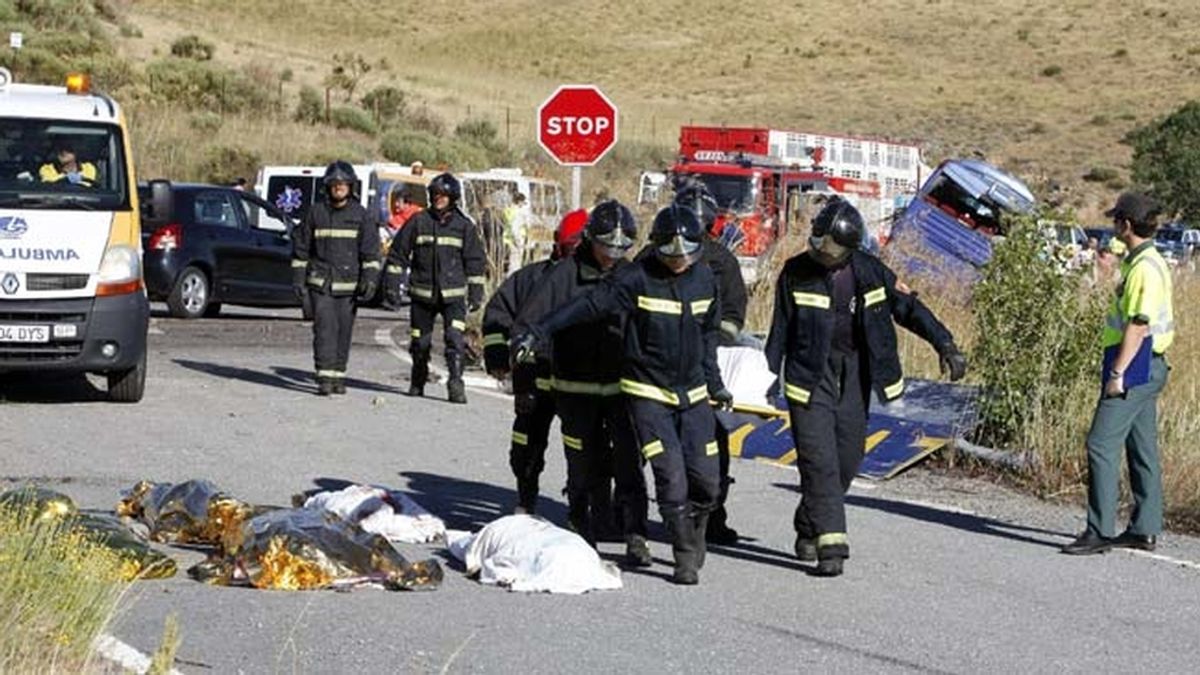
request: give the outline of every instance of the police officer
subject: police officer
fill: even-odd
[[[825,576],[840,575],[849,552],[843,496],[857,472],[864,453],[868,407],[872,389],[884,403],[900,398],[904,388],[893,320],[934,345],[952,381],[963,377],[967,362],[954,344],[952,335],[879,259],[859,250],[865,231],[863,218],[851,204],[837,197],[830,199],[814,219],[808,249],[787,261],[777,281],[774,316],[765,352],[771,371],[782,376],[782,388],[787,400],[803,495],[795,513],[796,553],[801,560],[819,562],[813,573]],[[773,399],[777,391],[767,393]]]
[[[590,542],[608,537],[615,529],[611,487],[615,476],[620,529],[627,547],[626,562],[637,567],[652,564],[646,540],[647,499],[641,462],[637,454],[635,441],[621,396],[619,381],[622,367],[623,324],[619,317],[600,316],[565,328],[552,341],[553,382],[568,469],[567,491],[570,526]],[[584,242],[571,257],[558,264],[520,314],[517,331],[518,336],[547,315],[597,287],[627,263],[624,258],[636,238],[636,222],[629,209],[614,199],[600,203],[591,211],[584,229]]]
[[[1167,351],[1174,339],[1173,285],[1169,266],[1155,247],[1154,238],[1160,206],[1153,199],[1139,192],[1124,193],[1106,214],[1113,219],[1114,237],[1129,248],[1120,266],[1121,281],[1110,308],[1102,336],[1107,372],[1103,379],[1103,395],[1097,405],[1087,438],[1088,482],[1087,528],[1073,541],[1062,548],[1063,553],[1076,555],[1102,553],[1116,546],[1153,551],[1163,524],[1163,499],[1161,471],[1157,440],[1157,400],[1168,381]],[[1118,535],[1116,529],[1119,512],[1121,452],[1126,453],[1133,504],[1128,528]]]
[[[671,538],[675,562],[673,582],[687,585],[698,584],[698,571],[704,563],[706,523],[719,494],[718,451],[714,435],[714,418],[709,398],[723,405],[732,404],[732,396],[724,387],[717,365],[715,352],[719,330],[720,304],[716,282],[707,266],[694,264],[700,259],[704,230],[694,211],[675,203],[658,212],[650,235],[654,253],[613,273],[612,279],[531,327],[530,334],[518,338],[521,350],[533,349],[546,336],[557,336],[564,329],[614,314],[626,317],[621,385],[636,434],[638,447],[653,469],[660,512]]]
[[[390,249],[385,270],[385,280],[389,303],[397,307],[406,287],[412,301],[410,307],[412,371],[409,396],[422,396],[427,382],[434,321],[439,314],[443,317],[446,362],[449,373],[447,386],[449,402],[467,403],[463,378],[465,362],[463,333],[468,312],[476,311],[482,303],[485,267],[485,257],[476,224],[457,207],[461,197],[461,184],[452,174],[444,173],[433,178],[428,187],[430,208],[413,216],[397,236],[397,240]]]
[[[675,201],[694,210],[708,234],[703,241],[701,261],[709,267],[716,278],[721,307],[720,326],[720,346],[733,346],[737,344],[746,317],[747,293],[739,262],[727,246],[717,240],[716,226],[720,209],[714,197],[702,182],[696,181],[686,186],[677,193]],[[720,490],[717,506],[708,519],[707,542],[728,545],[738,542],[738,532],[727,524],[728,515],[725,506],[730,486],[734,481],[730,475],[729,433],[718,420],[716,431],[719,452]]]
[[[555,415],[550,366],[547,360],[539,360],[535,368],[517,368],[512,381],[515,415],[511,433],[510,466],[517,481],[518,500],[514,512],[534,514],[539,490],[539,478],[544,467],[550,427]],[[498,379],[504,380],[512,372],[509,343],[517,316],[557,262],[571,256],[580,242],[588,216],[586,210],[580,209],[565,215],[555,232],[555,243],[551,258],[524,266],[506,279],[486,305],[483,318],[484,354],[486,370]]]
[[[303,298],[306,288],[311,298],[313,314],[314,356],[318,395],[345,394],[345,374],[351,342],[356,299],[367,300],[375,295],[381,265],[378,225],[353,195],[353,187],[358,180],[351,165],[343,161],[335,161],[326,168],[322,180],[326,199],[314,201],[301,224],[293,233],[293,286],[298,297]]]

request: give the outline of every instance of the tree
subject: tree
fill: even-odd
[[[406,109],[406,99],[405,92],[393,86],[379,86],[367,93],[361,100],[362,107],[372,113],[377,125],[386,125],[398,121],[404,116]]]
[[[372,70],[372,65],[360,54],[347,52],[334,54],[334,65],[331,72],[324,80],[324,84],[327,88],[343,91],[346,103],[353,100],[354,94],[363,78]]]
[[[1190,101],[1168,116],[1132,131],[1126,136],[1125,142],[1133,146],[1132,178],[1135,183],[1144,186],[1165,206],[1167,211],[1177,213],[1185,220],[1200,221],[1200,101]]]

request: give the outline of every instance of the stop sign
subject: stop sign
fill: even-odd
[[[597,87],[590,85],[562,85],[538,108],[538,140],[540,145],[562,165],[585,166],[594,165],[615,145],[617,138],[617,108]]]

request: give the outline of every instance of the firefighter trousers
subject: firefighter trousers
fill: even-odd
[[[568,469],[567,492],[571,524],[588,540],[606,533],[646,536],[647,497],[643,469],[623,397],[618,395],[607,396],[560,393],[556,400]],[[614,480],[616,485],[614,506],[612,487]]]
[[[432,345],[433,330],[436,317],[440,314],[443,319],[446,363],[453,363],[464,354],[464,332],[466,328],[466,302],[462,299],[443,300],[439,302],[430,302],[414,299],[410,305],[410,352],[416,360],[428,361]]]
[[[556,413],[555,401],[552,392],[537,390],[534,396],[535,405],[530,412],[517,414],[512,425],[510,456],[510,466],[517,481],[518,505],[528,513],[534,513],[539,490],[539,477],[545,466],[545,455],[548,444],[549,431]]]
[[[826,558],[849,556],[844,497],[863,460],[866,433],[867,409],[864,402],[858,354],[835,354],[828,361],[821,380],[813,390],[808,406],[789,403],[789,415],[800,477],[802,497],[794,515],[794,527],[799,537],[816,541],[819,556]]]
[[[313,313],[313,342],[314,362],[317,378],[341,379],[345,377],[352,337],[353,326],[356,312],[354,296],[334,296],[313,289],[310,293]]]
[[[715,422],[712,410],[705,402],[683,410],[647,399],[630,396],[627,401],[641,455],[650,463],[654,475],[656,500],[664,521],[682,514],[703,516],[711,512],[719,497],[719,463],[717,442],[714,438]]]

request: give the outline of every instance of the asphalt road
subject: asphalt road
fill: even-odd
[[[791,515],[797,496],[794,470],[739,461],[730,504],[732,523],[750,538],[737,547],[711,550],[699,587],[681,588],[668,583],[670,550],[661,538],[651,545],[659,564],[645,572],[625,573],[623,590],[578,596],[524,595],[481,586],[450,565],[444,586],[428,594],[375,591],[288,593],[209,587],[180,576],[140,583],[110,632],[144,652],[156,648],[166,616],[177,614],[183,633],[179,667],[186,672],[802,672],[1052,672],[1073,671],[1195,672],[1200,585],[1200,541],[1167,535],[1156,557],[1125,552],[1076,559],[1055,552],[1082,526],[1082,509],[1048,505],[983,482],[918,469],[887,483],[853,488],[848,516],[853,555],[842,578],[814,579],[792,555]],[[510,509],[515,497],[506,458],[511,404],[496,394],[471,390],[469,407],[447,405],[441,386],[430,386],[427,399],[407,399],[407,367],[377,338],[404,325],[392,316],[365,311],[356,330],[348,396],[319,399],[310,380],[310,328],[292,311],[267,312],[229,307],[219,319],[186,322],[157,316],[152,323],[152,350],[146,400],[131,407],[107,403],[95,382],[82,378],[5,378],[0,384],[0,489],[33,480],[68,493],[87,508],[110,509],[121,491],[141,479],[176,481],[205,477],[248,502],[288,504],[292,494],[349,480],[400,487],[454,528],[476,528]],[[566,508],[556,489],[565,481],[561,454],[551,451],[540,511],[562,523]],[[171,549],[182,570],[201,557],[196,552]],[[403,548],[413,557],[446,556],[435,547]],[[615,557],[622,547],[611,543],[600,550]]]

